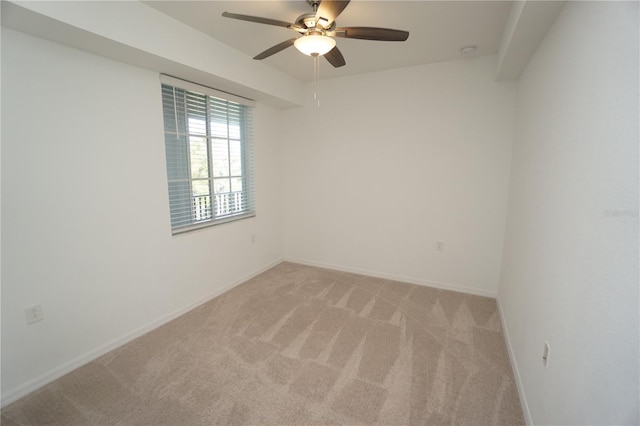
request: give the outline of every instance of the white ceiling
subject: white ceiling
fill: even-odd
[[[155,72],[173,75],[205,85],[284,108],[303,104],[303,82],[313,79],[313,59],[290,48],[262,61],[253,61],[252,57],[270,47],[297,34],[285,28],[222,18],[223,10],[292,22],[310,8],[304,0],[222,1],[169,1],[163,2],[115,1],[45,1],[1,0],[1,26],[10,28]],[[321,78],[327,78],[464,58],[459,49],[467,45],[478,45],[475,56],[497,53],[495,81],[517,80],[563,6],[565,1],[518,0],[513,2],[467,1],[375,1],[353,0],[336,22],[341,26],[375,26],[408,30],[411,34],[407,42],[379,42],[338,38],[337,42],[346,59],[346,66],[335,69],[322,59]]]
[[[464,58],[460,51],[463,46],[474,45],[478,47],[474,55],[494,54],[498,51],[512,5],[511,1],[375,1],[353,0],[337,19],[338,26],[372,26],[407,30],[411,33],[407,42],[384,42],[338,38],[337,43],[346,60],[346,66],[336,69],[325,61],[321,61],[320,78],[327,78]],[[252,57],[272,46],[298,34],[285,28],[230,19],[220,16],[225,11],[263,17],[292,22],[301,14],[311,12],[311,7],[303,0],[285,0],[237,1],[149,1],[145,3],[159,11],[212,37]],[[313,60],[291,47],[264,60],[268,64],[301,81],[313,80]]]

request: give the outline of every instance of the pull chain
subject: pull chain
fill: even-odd
[[[317,104],[317,108],[321,107],[320,106],[320,102],[318,94],[319,88],[319,81],[320,65],[319,56],[317,55],[313,57],[314,63],[314,100],[315,100]]]

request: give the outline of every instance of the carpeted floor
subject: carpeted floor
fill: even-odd
[[[426,425],[524,425],[524,421],[494,299],[311,267],[285,262],[160,328],[88,364],[1,410],[2,426],[29,424],[90,425],[208,425],[216,424],[323,425],[343,424]]]

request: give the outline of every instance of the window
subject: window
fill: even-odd
[[[161,75],[166,158],[171,225],[174,234],[255,215],[253,188],[252,118],[253,102],[248,100],[163,75]]]

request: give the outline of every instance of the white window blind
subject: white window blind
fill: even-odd
[[[171,224],[173,234],[255,215],[253,168],[252,119],[253,102],[248,100],[167,76],[161,76],[166,158]]]

